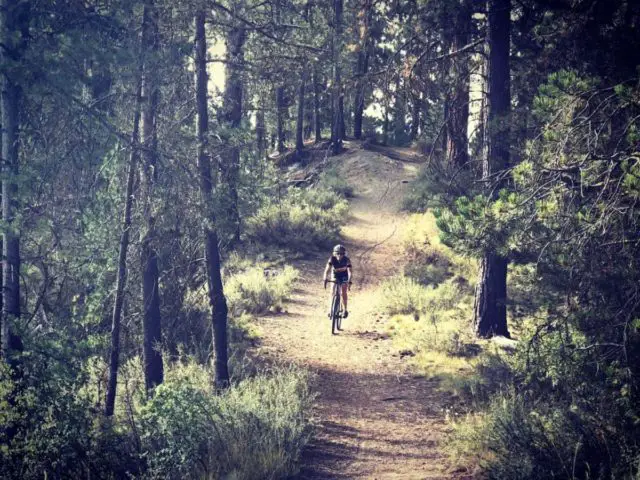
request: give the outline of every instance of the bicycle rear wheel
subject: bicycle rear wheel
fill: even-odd
[[[340,300],[339,293],[333,296],[331,311],[332,329],[332,334],[335,334],[339,327],[338,325],[340,320]]]

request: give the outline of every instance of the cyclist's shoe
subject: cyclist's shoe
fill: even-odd
[[[348,311],[345,310],[343,313],[343,318],[347,318],[348,316]]]

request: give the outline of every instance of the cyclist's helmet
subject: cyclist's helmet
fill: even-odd
[[[337,254],[339,253],[344,255],[346,252],[346,250],[344,246],[340,244],[337,244],[333,249],[333,254]]]

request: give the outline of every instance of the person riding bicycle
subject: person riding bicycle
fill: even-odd
[[[328,261],[324,273],[324,283],[325,289],[327,283],[329,280],[329,274],[331,271],[333,279],[342,290],[341,296],[344,310],[343,318],[347,318],[348,314],[347,307],[347,290],[351,288],[352,266],[350,260],[346,255],[346,250],[344,246],[338,243],[333,249],[332,255]]]

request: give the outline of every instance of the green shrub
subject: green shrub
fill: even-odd
[[[141,438],[148,467],[146,478],[231,478],[235,479],[284,478],[296,473],[298,459],[310,436],[310,416],[313,397],[308,388],[308,373],[296,368],[281,369],[246,380],[217,396],[211,394],[206,372],[196,365],[188,364],[177,368],[156,391],[154,397],[142,408],[140,423]]]
[[[225,283],[225,289],[229,310],[235,317],[245,313],[261,314],[270,310],[281,311],[283,307],[283,303],[290,294],[294,284],[298,277],[298,271],[290,266],[286,266],[281,270],[266,270],[261,265],[236,274],[228,278]]]
[[[632,479],[637,472],[637,440],[640,434],[637,408],[629,383],[629,373],[619,369],[616,360],[604,365],[593,361],[593,350],[597,347],[583,334],[569,324],[551,323],[544,329],[539,326],[540,319],[530,319],[515,354],[508,361],[487,357],[487,361],[478,363],[476,373],[464,386],[482,412],[482,421],[456,428],[457,449],[472,457],[477,456],[488,479],[607,479],[611,478]],[[632,342],[628,351],[635,349]]]
[[[597,429],[585,412],[581,412],[573,405],[545,401],[533,403],[512,391],[495,398],[483,420],[472,429],[463,428],[456,429],[459,441],[462,436],[465,440],[460,444],[467,454],[477,455],[486,478],[498,480],[534,479],[539,480],[554,478],[563,479],[585,479],[634,478],[635,460],[632,456],[626,457],[624,447],[616,442],[612,432]]]
[[[460,285],[455,278],[443,283],[436,287],[425,286],[418,283],[414,280],[403,276],[399,276],[386,281],[382,284],[381,306],[389,315],[402,314],[414,315],[417,320],[422,316],[429,317],[435,322],[438,316],[444,317],[446,312],[457,308],[468,298],[464,294],[464,286]]]
[[[388,314],[392,315],[397,314],[414,314],[418,316],[425,310],[426,304],[426,288],[419,284],[415,280],[405,277],[396,277],[386,281],[382,286],[382,306]]]
[[[442,244],[439,237],[440,233],[434,215],[430,212],[413,214],[409,217],[403,240],[404,247],[407,263],[404,268],[404,275],[423,285],[431,285],[436,286],[454,277],[460,286],[467,284],[469,293],[477,275],[477,268],[474,260],[457,255],[448,247]]]
[[[224,263],[223,276],[224,290],[229,313],[229,339],[233,344],[229,351],[240,353],[232,357],[232,361],[244,359],[244,353],[257,333],[249,316],[272,312],[283,311],[285,301],[290,295],[298,276],[298,271],[289,265],[282,268],[271,268],[266,262],[259,262],[234,254]],[[196,356],[201,363],[206,362],[210,354],[211,334],[210,335],[211,315],[208,293],[206,285],[186,292],[183,304],[184,315],[180,322],[177,322],[171,333],[185,349]],[[194,335],[193,332],[207,332],[207,335]],[[239,366],[232,363],[232,369]]]
[[[323,172],[322,176],[319,183],[323,189],[328,190],[337,194],[344,198],[352,198],[354,195],[354,189],[339,173],[336,168],[329,168]]]
[[[348,207],[346,201],[336,194],[326,190],[318,189],[306,190],[294,190],[279,201],[273,201],[259,209],[257,213],[247,220],[245,231],[247,238],[252,241],[264,245],[270,245],[303,251],[313,247],[326,247],[334,243],[339,235],[340,227],[344,222]]]
[[[81,385],[85,379],[80,367],[68,358],[63,351],[39,344],[40,351],[54,356],[35,354],[22,356],[21,363],[24,374],[19,379],[12,378],[4,362],[0,362],[0,478],[16,479],[67,478],[124,478],[136,474],[139,465],[133,445],[127,435],[106,424],[101,425],[99,420],[102,413],[88,397],[81,392]]]
[[[443,160],[440,155],[436,155],[423,165],[417,177],[411,184],[403,200],[403,208],[408,211],[415,212],[423,212],[428,209],[448,205],[458,197],[469,194],[474,191],[474,169],[461,169],[457,166]]]

